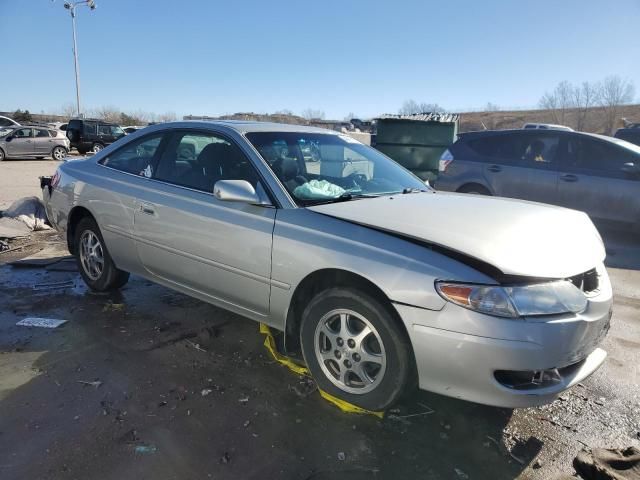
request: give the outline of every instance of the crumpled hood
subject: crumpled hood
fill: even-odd
[[[511,275],[553,278],[565,278],[587,271],[601,263],[605,257],[604,245],[593,223],[583,212],[547,205],[511,199],[439,192],[435,193],[415,193],[349,201],[308,207],[310,210],[381,230],[413,238],[450,249],[475,258],[493,266],[504,274]]]

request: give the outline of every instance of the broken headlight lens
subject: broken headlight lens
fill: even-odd
[[[538,315],[546,315],[566,313],[579,313],[585,310],[587,306],[587,299],[583,292],[568,281],[555,281],[546,283],[512,286],[500,286],[480,285],[445,282],[436,282],[436,288],[439,294],[446,300],[469,309],[490,315],[513,318]]]

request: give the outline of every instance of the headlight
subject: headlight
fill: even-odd
[[[513,286],[497,286],[468,284],[445,282],[436,282],[436,288],[439,294],[446,300],[466,308],[491,315],[514,318],[523,316],[544,315],[567,313],[579,313],[585,310],[587,306],[587,299],[583,292],[568,281],[554,281],[547,283]]]

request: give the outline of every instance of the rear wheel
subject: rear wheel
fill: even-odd
[[[129,273],[116,268],[107,250],[101,233],[94,219],[86,216],[79,223],[76,228],[74,243],[78,268],[84,281],[94,291],[108,291],[117,289],[126,284],[129,278]]]
[[[100,143],[94,143],[91,149],[91,150],[93,153],[97,153],[103,149],[104,147],[105,146]]]
[[[333,288],[324,291],[315,296],[303,313],[300,336],[304,358],[319,387],[332,395],[359,406],[372,410],[383,410],[397,401],[404,393],[413,370],[412,365],[411,345],[394,317],[386,306],[364,292],[348,288]]]
[[[462,193],[466,193],[491,196],[489,190],[481,185],[475,184],[469,184],[463,186],[456,191]]]
[[[0,161],[3,161],[5,159],[5,155],[4,151],[0,148]]]
[[[67,150],[63,147],[59,146],[57,146],[53,148],[51,155],[54,160],[61,161],[65,158],[67,154]]]

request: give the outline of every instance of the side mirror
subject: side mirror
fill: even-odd
[[[13,138],[12,136],[7,136],[5,139],[6,142],[10,142]]]
[[[216,198],[221,201],[237,202],[258,205],[263,203],[251,184],[245,180],[218,180],[214,186],[213,193]]]
[[[624,173],[632,176],[636,176],[640,174],[640,170],[636,164],[632,162],[630,162],[624,164],[621,169]]]

